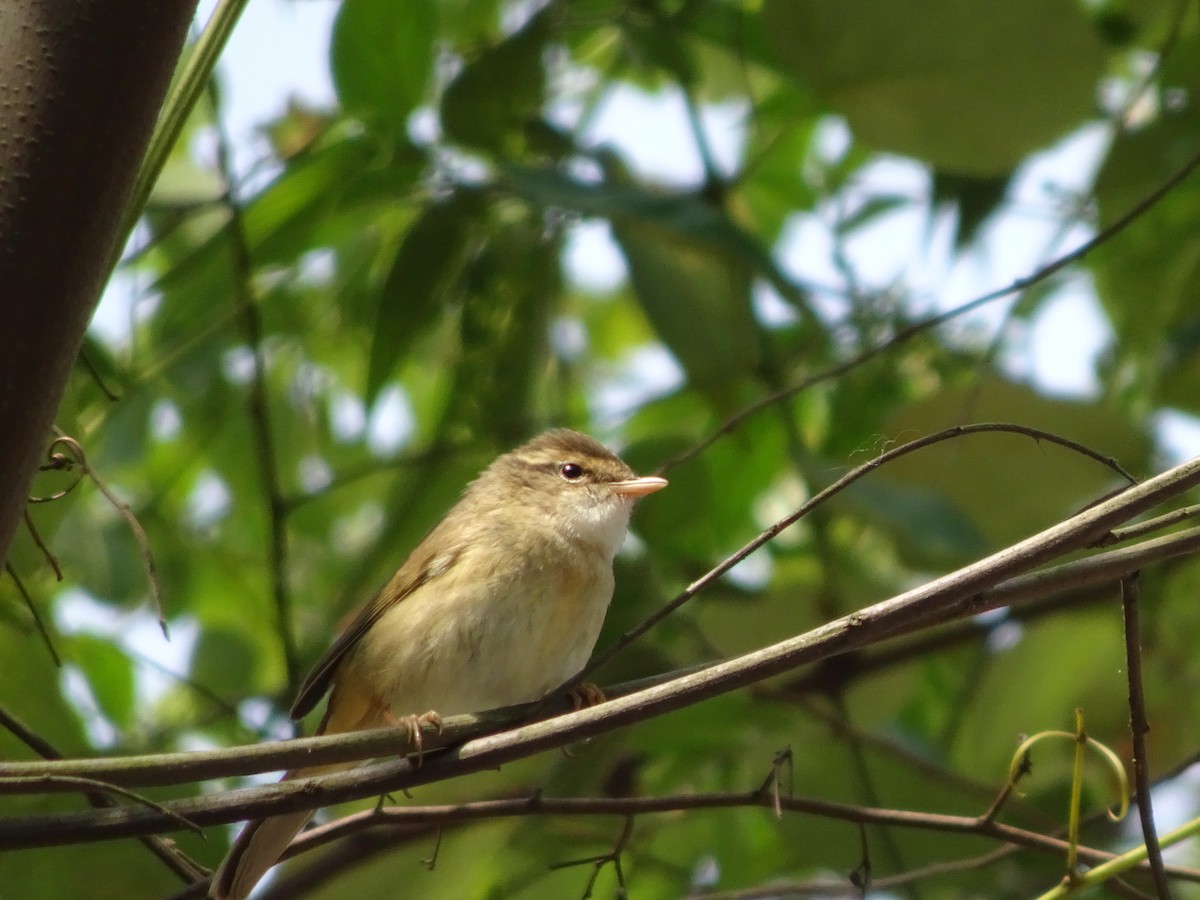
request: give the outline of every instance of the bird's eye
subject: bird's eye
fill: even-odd
[[[576,463],[570,462],[561,465],[559,471],[561,476],[568,481],[573,481],[581,478],[584,474],[584,470],[582,466]]]

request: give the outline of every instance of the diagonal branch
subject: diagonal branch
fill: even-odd
[[[193,860],[175,846],[174,842],[158,835],[143,835],[137,839],[176,874],[184,880],[193,882],[204,874],[204,870]],[[55,746],[0,706],[0,725],[48,762],[62,760],[62,756]],[[120,789],[104,782],[88,779],[100,790],[89,790],[85,795],[89,803],[96,808],[109,808],[115,803],[105,791]],[[70,778],[78,776],[65,775],[60,777]],[[45,763],[39,768],[45,769]]]
[[[1143,687],[1139,611],[1140,590],[1138,572],[1121,579],[1120,587],[1124,621],[1128,699],[1136,797],[1143,838],[1157,895],[1162,900],[1170,900],[1171,894],[1166,875],[1153,814],[1145,735],[1149,731]]]
[[[885,452],[852,470],[805,502],[792,514],[779,520],[753,540],[695,581],[670,601],[650,615],[590,661],[583,671],[572,680],[572,684],[582,683],[588,676],[616,656],[619,652],[782,532],[852,484],[893,460],[936,444],[968,435],[993,432],[1017,434],[1065,447],[1103,464],[1131,483],[1136,481],[1116,460],[1105,456],[1077,442],[1046,431],[1012,423],[976,423],[951,428],[904,443]]]
[[[988,586],[1055,556],[1079,549],[1116,525],[1200,483],[1199,458],[1161,474],[1012,547],[926,585],[761,650],[650,686],[591,708],[473,740],[437,755],[429,754],[419,768],[407,759],[396,759],[341,773],[177,801],[168,808],[202,825],[301,810],[393,792],[486,769],[642,721],[742,687],[827,656],[852,650],[904,630],[915,621],[927,624],[949,617],[976,613]],[[140,809],[122,809],[0,818],[0,848],[34,847],[127,836],[171,829],[172,822],[160,814]],[[313,739],[360,747],[373,740],[375,754],[403,744],[395,730]],[[293,748],[304,748],[310,765],[315,762],[311,741],[296,741]],[[11,765],[0,768],[0,775],[24,774]],[[1177,551],[1184,540],[1168,546]]]
[[[391,755],[408,746],[404,729],[385,728],[342,734],[263,743],[219,750],[31,763],[0,763],[0,794],[21,792],[15,778],[31,775],[56,774],[98,778],[129,787],[179,784],[216,778],[256,774],[309,765],[359,761]],[[1027,604],[1066,590],[1078,590],[1115,582],[1132,571],[1200,551],[1200,528],[1196,528],[1018,577],[981,592],[947,609],[945,621],[970,617],[994,608]],[[445,718],[442,733],[426,735],[424,745],[427,753],[526,722],[537,703],[519,707]],[[607,698],[624,697],[649,686],[672,684],[707,667],[700,666],[606,688]],[[551,715],[571,710],[569,699],[562,698],[547,709]],[[903,629],[865,643],[873,643],[905,633]],[[859,613],[869,615],[874,606]]]
[[[10,779],[33,774],[58,774],[105,779],[125,786],[169,785],[214,778],[261,773],[292,767],[361,760],[391,754],[408,743],[402,729],[387,728],[344,734],[265,743],[213,751],[31,763],[0,763],[0,793],[15,792]],[[1160,562],[1200,551],[1200,528],[1195,528],[1014,578],[948,605],[944,621],[971,616],[998,607],[1029,603],[1061,591],[1114,582],[1130,572]],[[427,735],[424,746],[430,751],[519,723],[536,704],[445,719],[443,735]],[[614,700],[650,686],[679,684],[681,680],[710,670],[705,666],[608,688],[607,695]],[[889,600],[856,613],[863,631],[871,631],[870,618],[895,601]],[[917,629],[915,625],[863,640],[864,645]],[[730,660],[725,666],[752,663],[763,650]],[[550,711],[566,711],[570,704],[564,700]],[[823,641],[812,640],[815,651],[824,647]],[[811,639],[814,631],[791,641]],[[611,702],[594,709],[609,710]]]

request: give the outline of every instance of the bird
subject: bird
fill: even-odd
[[[467,486],[459,500],[425,536],[385,586],[362,609],[318,661],[300,687],[290,715],[298,721],[330,695],[316,734],[335,734],[402,723],[419,751],[421,725],[440,727],[441,717],[539,700],[580,672],[592,653],[614,592],[613,561],[623,542],[635,501],[666,486],[664,477],[640,476],[600,442],[577,431],[553,428],[496,459]],[[243,900],[314,814],[305,810],[250,822],[239,834],[212,879],[209,895],[214,900]],[[285,781],[353,767],[353,762],[287,771]],[[603,698],[592,685],[583,698],[592,702]]]

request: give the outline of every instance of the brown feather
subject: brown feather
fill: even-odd
[[[302,684],[290,711],[290,717],[298,721],[313,710],[328,690],[337,668],[345,656],[387,611],[448,567],[444,562],[436,570],[432,567],[437,560],[436,538],[441,530],[440,525],[427,535],[389,582],[360,612],[317,662]]]

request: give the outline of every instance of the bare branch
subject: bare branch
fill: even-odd
[[[305,738],[208,751],[63,761],[59,763],[0,762],[0,794],[13,791],[6,778],[47,773],[95,777],[126,786],[170,785],[215,778],[255,774],[310,765],[362,760],[392,755],[408,746],[404,729],[387,728],[337,735]],[[962,601],[947,610],[947,620],[968,617],[997,607],[1031,602],[1065,589],[1115,582],[1125,574],[1154,563],[1200,551],[1200,527],[1132,546],[1100,553],[1090,557],[1012,579]],[[443,734],[425,736],[427,753],[512,726],[526,720],[539,703],[444,719]],[[701,666],[604,688],[610,701],[651,686],[675,684],[681,678],[706,671],[709,667]],[[562,698],[543,712],[554,714],[572,710],[569,700]],[[879,637],[880,641],[906,632],[901,629]],[[603,704],[593,709],[605,710],[610,704]],[[878,607],[871,607],[859,614],[867,614]]]
[[[1171,896],[1153,815],[1150,779],[1145,736],[1149,729],[1146,713],[1142,670],[1140,629],[1138,603],[1140,590],[1138,574],[1134,573],[1121,580],[1121,596],[1124,622],[1128,697],[1135,789],[1143,839],[1157,894],[1160,900],[1170,900]]]
[[[1137,482],[1118,462],[1074,441],[1043,430],[1010,423],[977,423],[952,428],[902,444],[855,468],[805,502],[792,514],[780,520],[690,585],[670,601],[620,637],[591,661],[572,681],[571,685],[579,684],[613,658],[623,649],[786,529],[839,493],[878,468],[898,458],[939,443],[967,435],[982,433],[1012,433],[1063,446],[1101,463],[1111,469],[1132,484]]]
[[[1141,537],[1155,531],[1167,528],[1184,521],[1200,516],[1200,504],[1184,507],[1139,523],[1121,528],[1115,529],[1103,538],[1099,545],[1106,546],[1114,543]]]
[[[786,813],[803,814],[865,826],[886,826],[936,832],[978,836],[1061,858],[1069,846],[1065,840],[982,818],[871,807],[794,797],[776,798],[770,790],[737,793],[678,794],[654,797],[616,798],[552,798],[535,793],[527,797],[478,801],[442,806],[390,806],[361,811],[304,833],[284,855],[289,859],[339,839],[380,827],[400,829],[407,840],[409,830],[419,825],[428,830],[508,817],[553,816],[585,817],[622,816],[628,821],[642,815],[739,808],[761,808],[773,815],[777,801]],[[1079,856],[1093,864],[1116,858],[1117,854],[1081,846]],[[1171,878],[1200,883],[1200,870],[1182,867],[1170,867]],[[591,863],[610,858],[608,853],[602,857],[590,857],[570,864]]]
[[[36,606],[16,571],[10,563],[5,563],[5,570],[21,595],[39,633],[56,667],[61,668],[62,662],[43,619]]]
[[[404,729],[381,729],[341,735],[309,738],[215,751],[41,763],[0,763],[0,792],[18,790],[21,784],[9,779],[36,774],[60,774],[93,777],[128,786],[183,783],[189,781],[340,761],[353,761],[392,754],[408,745]],[[962,616],[1036,596],[1068,580],[1071,584],[1089,578],[1111,581],[1150,562],[1200,550],[1200,528],[1148,542],[1141,547],[1123,548],[1015,579],[971,598],[948,611],[948,615]],[[292,793],[310,795],[307,801],[278,797],[283,784],[222,795],[211,795],[208,811],[225,810],[217,821],[224,822],[280,810],[281,803],[288,803],[287,809],[311,808],[332,801],[317,787]],[[444,735],[427,738],[427,752],[518,722],[535,704],[524,707],[445,719]],[[599,733],[612,727],[606,715],[628,709],[615,710],[617,700],[651,684],[672,691],[687,689],[691,679],[712,672],[707,668],[684,673],[674,673],[605,690],[611,701],[584,712],[599,718],[586,733]],[[377,770],[358,770],[364,784],[349,774],[340,775],[338,800],[370,796],[399,788],[377,776]],[[71,827],[79,829],[77,840],[105,838],[107,824],[68,813]],[[27,819],[0,820],[0,846],[23,826]],[[735,668],[756,662],[763,650],[722,664]],[[575,722],[581,713],[541,724],[554,730]],[[519,745],[536,725],[505,733]],[[164,826],[124,823],[140,834]],[[421,781],[461,774],[451,763],[445,773]],[[857,615],[865,615],[894,601],[886,601]],[[395,762],[385,775],[394,779],[398,774]],[[567,735],[554,741],[561,745],[577,738]],[[785,643],[802,644],[812,633]],[[570,705],[564,698],[556,710],[567,711]],[[486,767],[486,763],[471,765],[470,770]],[[429,775],[431,762],[422,770]]]
[[[177,848],[173,840],[157,835],[144,835],[137,839],[184,881],[193,882],[207,875],[206,870]],[[0,725],[45,760],[61,760],[62,756],[53,745],[6,710],[0,707]],[[113,806],[113,800],[105,793],[96,790],[85,793],[89,803],[98,809]],[[103,791],[120,790],[104,782],[94,782],[101,785]],[[70,779],[70,775],[60,777]],[[90,779],[75,779],[81,781]]]
[[[124,519],[137,543],[146,572],[160,627],[165,638],[169,640],[169,632],[163,605],[161,586],[155,561],[148,536],[131,507],[117,496],[90,465],[82,446],[75,438],[60,432],[47,450],[48,463],[42,466],[43,470],[70,470],[76,467],[89,477],[108,502]],[[64,490],[48,498],[31,498],[31,502],[44,502],[60,498],[75,487],[77,480]],[[57,452],[56,447],[66,448],[67,453]]]

